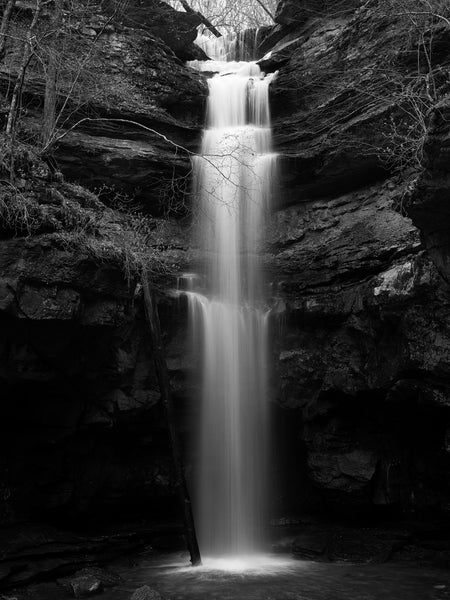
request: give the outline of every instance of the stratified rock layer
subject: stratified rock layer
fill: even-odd
[[[391,141],[402,118],[398,111],[397,88],[411,74],[413,45],[407,21],[385,11],[376,0],[362,4],[347,2],[281,2],[278,11],[278,23],[271,35],[278,40],[270,56],[261,61],[265,68],[280,68],[271,90],[274,135],[280,166],[278,197],[269,237],[270,249],[265,258],[275,304],[273,347],[277,370],[274,376],[274,394],[280,404],[295,412],[302,444],[296,449],[301,462],[292,463],[289,477],[301,480],[297,507],[349,510],[385,507],[449,511],[450,456],[446,448],[450,418],[450,380],[449,273],[448,201],[450,161],[446,160],[448,132],[445,101],[436,113],[433,129],[425,150],[427,170],[407,180],[390,175]],[[450,32],[436,28],[436,49],[450,44]],[[435,57],[447,65],[444,52]]]
[[[159,392],[153,371],[148,336],[141,308],[135,297],[135,284],[128,285],[121,271],[112,265],[99,266],[87,250],[74,253],[48,236],[37,238],[3,240],[0,261],[2,275],[0,284],[2,341],[0,346],[1,432],[0,470],[3,474],[0,516],[4,523],[31,518],[77,517],[85,512],[108,510],[113,514],[118,506],[128,504],[136,508],[151,498],[165,497],[172,493],[165,424],[158,406]]]
[[[73,35],[61,51],[63,55],[62,73],[58,83],[57,130],[54,155],[59,167],[65,176],[92,189],[101,190],[104,198],[114,201],[126,194],[143,210],[155,214],[169,211],[169,196],[173,206],[182,199],[187,187],[191,153],[197,151],[202,125],[207,87],[203,77],[184,66],[182,60],[196,57],[190,51],[199,21],[198,17],[174,10],[163,2],[155,1],[143,5],[134,1],[125,6],[112,0],[103,6],[103,10],[73,25]],[[34,136],[40,131],[45,80],[41,62],[36,59],[29,64],[24,94],[28,108],[23,123]],[[20,47],[9,44],[6,65],[0,69],[0,93],[11,93],[11,76],[17,69],[21,53]],[[19,11],[14,23],[16,37],[23,36],[28,19]]]

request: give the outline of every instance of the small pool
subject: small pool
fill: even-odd
[[[450,572],[414,565],[394,563],[375,564],[325,563],[296,560],[279,554],[227,559],[205,559],[203,567],[191,568],[186,554],[170,554],[163,558],[144,555],[127,564],[123,562],[116,564],[114,570],[122,576],[125,582],[122,586],[108,591],[100,597],[106,600],[127,600],[136,588],[146,585],[156,589],[168,600],[391,600],[450,600]]]

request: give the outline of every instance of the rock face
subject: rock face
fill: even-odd
[[[275,22],[284,25],[292,25],[297,26],[305,24],[309,20],[326,15],[334,14],[347,15],[352,13],[360,4],[360,0],[281,0],[278,5],[275,17]]]
[[[274,137],[280,165],[279,203],[272,220],[269,238],[271,249],[265,258],[275,302],[274,359],[278,367],[274,379],[274,395],[296,415],[303,448],[296,450],[307,464],[293,463],[289,477],[303,480],[297,506],[349,511],[399,507],[405,510],[437,510],[449,514],[450,459],[445,442],[450,420],[450,395],[449,260],[448,209],[449,179],[447,102],[437,110],[432,130],[425,147],[427,170],[408,181],[390,174],[387,144],[398,116],[392,76],[398,85],[410,73],[412,49],[406,22],[386,13],[379,2],[353,2],[281,2],[273,35],[278,40],[269,58],[262,61],[264,68],[280,68],[271,90]],[[450,43],[450,32],[437,27],[437,49]],[[385,65],[389,63],[392,73],[386,73]]]
[[[60,514],[77,518],[88,509],[102,511],[107,505],[112,512],[122,503],[137,507],[143,502],[171,495],[171,478],[164,421],[158,406],[159,393],[152,367],[152,361],[142,308],[135,296],[135,283],[129,288],[120,270],[110,266],[99,266],[87,252],[74,254],[52,240],[38,238],[4,240],[1,245],[1,309],[2,337],[0,349],[1,427],[1,450],[0,469],[3,474],[0,516],[4,523],[30,518],[39,519]]]
[[[409,106],[405,89],[416,69],[414,43],[408,20],[393,13],[385,3],[371,0],[355,11],[355,2],[340,3],[345,9],[323,9],[300,21],[300,26],[288,26],[262,66],[267,69],[281,68],[272,86],[272,111],[275,142],[278,150],[285,155],[280,173],[282,189],[295,189],[295,194],[289,194],[290,199],[300,196],[309,198],[345,192],[385,178],[392,164],[402,162],[400,147],[410,144],[415,135],[420,144],[418,125]],[[448,31],[436,26],[434,45],[436,64],[446,71],[448,59],[445,49],[448,45]],[[308,2],[293,3],[303,11],[309,6]],[[447,85],[445,76],[438,84]],[[415,132],[411,137],[405,131]]]
[[[104,5],[104,12],[85,17],[75,28],[69,44],[62,49],[64,74],[59,83],[59,128],[55,158],[64,175],[92,189],[102,189],[104,197],[112,199],[126,193],[145,211],[155,213],[166,211],[169,191],[177,189],[181,198],[186,188],[186,176],[190,169],[190,152],[197,150],[203,119],[206,84],[202,77],[184,66],[182,60],[195,57],[190,51],[195,35],[199,17],[174,10],[165,3],[156,0],[143,5],[137,1],[128,2],[126,9],[112,0]],[[30,64],[25,94],[29,105],[26,122],[34,136],[40,128],[41,106],[44,93],[44,74],[39,60]],[[0,74],[0,93],[7,94],[10,89],[11,74],[16,68],[21,49],[11,46],[4,69]],[[20,37],[26,24],[18,18],[15,32]]]
[[[40,160],[31,161],[29,148],[16,156],[17,190],[13,199],[9,185],[0,185],[0,318],[2,333],[0,340],[0,525],[46,520],[76,524],[115,518],[134,518],[172,512],[174,495],[169,444],[152,359],[139,286],[119,258],[125,248],[123,215],[107,209],[98,199],[78,185],[53,184],[48,167]],[[195,36],[195,18],[177,12],[161,2],[143,8],[132,2],[123,18],[108,18],[108,2],[104,7],[107,14],[95,14],[74,37],[74,47],[66,48],[69,58],[89,50],[89,69],[81,76],[60,117],[67,120],[56,149],[56,161],[68,177],[105,190],[102,198],[108,200],[130,190],[137,204],[142,193],[141,209],[156,213],[165,191],[164,173],[168,174],[168,185],[175,185],[178,170],[183,173],[190,168],[188,156],[173,144],[192,145],[198,134],[205,84],[173,54],[187,48]],[[161,238],[155,236],[159,264],[147,266],[161,272],[160,281],[169,286],[174,276],[165,277],[166,265],[173,270],[184,254],[183,241],[162,223]],[[32,64],[24,96],[30,104],[22,125],[32,131],[40,116],[38,102],[43,94],[43,81],[37,65]],[[173,49],[151,33],[157,23],[162,36],[162,13],[167,21],[167,37]],[[18,49],[8,46],[7,69],[15,70]],[[26,15],[19,13],[13,24],[18,30],[26,24]],[[130,236],[138,239],[140,223],[136,220]],[[97,240],[97,251],[86,241],[86,234]],[[178,37],[168,34],[182,21]],[[88,119],[69,132],[71,126],[84,118]],[[112,246],[107,240],[112,236],[118,242]],[[7,76],[2,74],[0,81],[6,86]],[[62,95],[68,82],[63,80]]]
[[[408,213],[422,232],[424,243],[443,277],[448,283],[450,274],[450,240],[448,231],[449,218],[448,203],[450,191],[450,171],[449,166],[450,144],[450,129],[448,123],[448,118],[450,114],[450,100],[447,98],[442,101],[435,111],[433,123],[424,147],[425,163],[425,169],[417,179],[414,186],[405,201],[405,206]]]
[[[148,586],[142,586],[135,591],[131,597],[131,600],[161,600],[161,595],[157,591],[153,589]]]

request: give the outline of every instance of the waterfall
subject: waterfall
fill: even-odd
[[[272,152],[268,92],[270,77],[265,77],[255,63],[216,63],[218,73],[208,81],[207,127],[203,136],[201,155],[194,159],[194,191],[200,245],[207,260],[205,279],[208,292],[204,295],[192,290],[191,282],[184,286],[195,343],[201,350],[201,419],[199,441],[199,469],[196,502],[196,519],[201,551],[205,556],[248,555],[261,551],[263,544],[263,524],[267,501],[268,425],[267,376],[268,314],[264,302],[264,285],[259,256],[266,213],[269,203],[276,158]]]
[[[195,42],[205,53],[212,61],[236,61],[255,60],[257,52],[259,36],[261,28],[254,28],[252,29],[245,29],[239,32],[233,32],[219,38],[207,33],[199,33]],[[197,65],[197,68],[201,67],[201,65]]]

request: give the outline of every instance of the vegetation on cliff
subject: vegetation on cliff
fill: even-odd
[[[73,147],[82,139],[98,144],[96,148],[84,148],[80,156],[81,164],[86,165],[102,143],[105,147],[118,133],[130,138],[129,149],[118,150],[117,174],[125,161],[143,165],[148,185],[152,185],[157,211],[166,211],[159,203],[165,200],[169,189],[183,196],[186,183],[184,173],[189,170],[189,157],[179,160],[177,156],[178,143],[169,141],[165,134],[168,128],[175,139],[184,126],[168,112],[177,101],[177,110],[189,101],[189,76],[174,52],[188,55],[200,20],[194,15],[178,13],[163,3],[154,2],[143,14],[137,3],[77,1],[68,3],[37,0],[33,2],[5,2],[0,33],[0,78],[2,131],[0,135],[0,223],[2,236],[46,235],[76,252],[83,251],[97,261],[121,265],[128,280],[138,275],[143,268],[159,269],[158,250],[161,243],[159,221],[141,213],[144,207],[133,200],[140,193],[148,197],[149,191],[139,186],[135,172],[133,184],[125,189],[120,180],[96,179],[89,191],[78,184],[65,182],[61,170],[61,156],[72,168],[75,158]],[[147,169],[148,161],[163,162],[166,156],[165,174]],[[151,34],[156,30],[171,46]],[[202,88],[191,76],[192,87]],[[111,156],[104,156],[105,163],[111,163]],[[188,85],[183,89],[183,78],[188,79]],[[182,165],[183,172],[179,177],[176,172]],[[160,184],[155,188],[154,181],[157,177]]]

